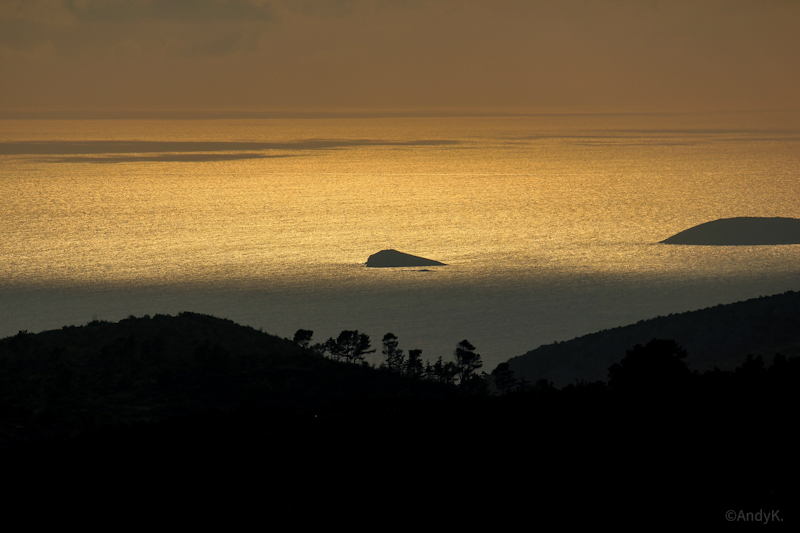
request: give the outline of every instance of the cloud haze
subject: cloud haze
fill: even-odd
[[[798,109],[800,80],[800,2],[793,0],[494,0],[97,0],[0,0],[0,111],[119,110],[240,110],[263,111],[419,110],[522,111],[664,111]]]

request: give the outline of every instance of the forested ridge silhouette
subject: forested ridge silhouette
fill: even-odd
[[[301,410],[314,410],[333,401],[347,401],[360,398],[405,395],[420,397],[445,394],[442,388],[433,383],[410,379],[358,365],[342,365],[312,349],[305,349],[294,342],[219,318],[193,313],[182,313],[177,316],[160,315],[128,318],[115,323],[101,321],[33,334],[24,331],[0,341],[0,393],[3,423],[0,427],[0,447],[14,440],[28,440],[64,434],[73,434],[96,427],[136,421],[150,421],[212,409],[230,409],[242,404],[289,406]]]
[[[509,367],[519,376],[525,376],[528,380],[548,379],[560,387],[578,380],[594,381],[606,378],[608,367],[619,360],[620,354],[633,345],[645,343],[654,338],[666,338],[675,340],[691,354],[687,363],[691,369],[702,371],[718,368],[729,371],[743,363],[748,354],[761,354],[765,356],[780,353],[789,356],[800,355],[800,292],[788,291],[781,294],[760,297],[738,302],[643,320],[633,324],[600,331],[562,342],[544,345],[509,360]]]
[[[794,426],[800,398],[800,358],[771,353],[752,354],[735,370],[690,371],[692,352],[671,339],[654,339],[623,349],[602,380],[574,382],[559,388],[545,378],[529,383],[501,364],[489,374],[480,371],[480,355],[467,339],[456,344],[452,357],[422,364],[421,350],[401,351],[397,337],[388,332],[380,343],[384,362],[378,369],[364,363],[360,356],[372,350],[369,336],[354,330],[315,344],[312,331],[299,329],[293,340],[283,339],[226,320],[192,313],[177,316],[131,317],[116,323],[98,321],[36,334],[22,333],[0,340],[0,408],[6,481],[25,495],[25,488],[62,497],[76,486],[87,487],[97,501],[138,498],[144,486],[149,497],[202,502],[213,507],[251,504],[287,512],[364,513],[368,511],[447,517],[489,513],[501,525],[514,513],[523,513],[532,522],[561,517],[561,524],[579,521],[655,523],[666,521],[724,523],[727,509],[779,509],[782,520],[796,521],[798,463]]]

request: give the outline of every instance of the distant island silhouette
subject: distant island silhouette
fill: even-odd
[[[375,267],[379,268],[390,267],[406,267],[429,266],[445,266],[445,264],[437,261],[400,252],[393,249],[383,250],[372,255],[367,259],[366,267]]]
[[[773,218],[759,217],[736,217],[707,222],[680,232],[660,242],[664,244],[695,245],[725,245],[729,246],[742,245],[773,245],[800,244],[800,219],[777,217]]]

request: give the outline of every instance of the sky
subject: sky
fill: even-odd
[[[510,113],[760,111],[800,110],[800,0],[61,0],[0,0],[0,117],[46,114],[204,113],[429,112]]]

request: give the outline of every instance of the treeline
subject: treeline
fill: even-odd
[[[634,324],[596,332],[569,340],[542,346],[509,360],[512,370],[533,380],[545,377],[561,387],[580,379],[591,381],[606,380],[609,366],[617,362],[627,349],[637,344],[644,344],[654,338],[673,339],[690,352],[690,368],[702,370],[717,368],[731,370],[743,363],[748,353],[769,355],[781,353],[787,356],[800,356],[800,292],[788,291],[782,294],[763,297],[640,321]]]
[[[769,367],[761,355],[748,355],[744,363],[732,371],[716,368],[704,372],[692,371],[687,365],[687,350],[673,340],[653,339],[644,345],[638,344],[626,350],[626,355],[607,369],[607,380],[588,381],[580,380],[559,388],[547,379],[541,379],[531,382],[515,374],[508,362],[501,363],[489,374],[479,371],[483,365],[481,356],[467,339],[457,343],[449,362],[440,355],[433,364],[428,359],[423,363],[420,349],[410,349],[407,354],[400,348],[397,336],[390,332],[384,335],[381,345],[382,360],[378,366],[379,370],[417,380],[455,386],[465,395],[476,396],[538,393],[562,390],[566,393],[588,390],[638,398],[674,397],[680,394],[716,394],[720,386],[739,388],[746,382],[750,387],[759,382],[766,390],[784,390],[788,385],[787,380],[800,380],[800,357],[786,357],[779,353],[774,355]],[[305,351],[337,361],[372,367],[363,357],[378,350],[372,348],[369,334],[343,330],[337,338],[329,338],[323,343],[311,344],[314,331],[299,329],[292,340]]]
[[[17,445],[6,453],[28,469],[24,479],[66,479],[84,479],[93,468],[102,477],[112,464],[126,481],[139,478],[159,489],[154,481],[168,475],[163,491],[174,492],[175,483],[188,494],[235,500],[256,496],[259,510],[266,505],[296,513],[340,511],[349,515],[371,508],[393,518],[398,513],[421,518],[433,513],[451,520],[456,511],[467,517],[482,513],[501,523],[507,517],[541,524],[544,517],[571,524],[578,520],[626,523],[726,524],[726,511],[774,511],[786,523],[795,523],[800,465],[795,429],[796,407],[800,402],[800,357],[750,355],[737,369],[693,372],[685,365],[691,354],[673,340],[657,339],[630,347],[608,370],[608,381],[575,382],[559,389],[546,379],[530,383],[505,374],[507,388],[478,394],[462,394],[457,374],[447,394],[424,397],[406,387],[378,397],[374,388],[307,410],[246,401],[231,409],[196,410],[178,417],[93,429],[71,437]],[[329,372],[341,370],[335,377],[343,389],[358,383],[347,375],[356,375],[384,386],[399,383],[433,386],[423,374],[415,381],[404,378],[410,354],[399,353],[396,336],[384,336],[382,368],[368,368],[347,350],[317,352],[311,335],[298,336],[300,347],[290,357],[294,366],[308,360]],[[363,356],[374,348],[359,333],[345,335]],[[290,387],[309,393],[318,384],[297,380]],[[495,386],[499,377],[474,372],[470,374]],[[253,491],[254,481],[270,493]],[[36,477],[30,474],[31,465],[37,465]],[[104,479],[103,490],[115,483]],[[77,465],[64,473],[64,465]]]
[[[397,336],[390,332],[384,335],[381,348],[383,359],[378,368],[404,377],[446,385],[457,385],[460,390],[468,394],[488,394],[493,381],[486,373],[477,373],[483,366],[481,355],[476,352],[476,347],[466,339],[459,342],[453,352],[453,359],[445,362],[441,354],[433,364],[428,359],[423,363],[421,349],[410,349],[407,354],[400,348]],[[371,366],[365,359],[365,355],[375,353],[378,349],[371,349],[371,341],[369,335],[353,330],[343,330],[336,339],[331,337],[323,343],[311,344],[313,337],[313,330],[299,329],[294,336],[293,341],[304,350],[338,361],[366,366]],[[501,378],[500,382],[506,388],[505,382]],[[504,371],[508,373],[507,364]]]
[[[71,326],[35,334],[23,331],[0,340],[0,450],[14,442],[27,442],[62,434],[76,434],[94,428],[131,423],[140,420],[152,421],[213,409],[231,409],[243,404],[287,406],[307,412],[317,410],[331,402],[346,402],[362,397],[379,398],[403,395],[424,398],[448,394],[448,386],[426,381],[408,379],[398,374],[378,371],[359,364],[340,364],[327,357],[320,357],[290,341],[228,320],[194,313],[182,313],[177,316],[161,315],[126,318],[118,322],[94,321],[82,326]]]
[[[800,399],[800,357],[754,353],[735,369],[697,372],[686,366],[694,354],[674,340],[657,338],[622,349],[605,371],[605,380],[578,381],[559,387],[544,378],[531,383],[502,364],[487,375],[476,347],[466,340],[456,343],[452,355],[424,361],[421,349],[402,350],[397,336],[388,332],[374,348],[369,335],[353,330],[314,344],[312,331],[300,330],[288,340],[217,318],[184,312],[178,316],[131,317],[116,323],[96,321],[83,326],[0,339],[0,447],[7,458],[6,484],[27,497],[23,482],[37,492],[62,480],[58,495],[75,492],[73,480],[90,480],[98,490],[117,499],[134,489],[163,490],[163,502],[180,493],[202,500],[228,498],[231,505],[255,496],[258,510],[269,504],[299,515],[316,509],[380,509],[385,516],[434,510],[451,521],[454,511],[470,517],[481,505],[495,517],[514,516],[535,524],[545,511],[568,523],[576,516],[618,521],[635,516],[642,522],[675,519],[681,524],[705,522],[724,525],[727,510],[778,510],[781,519],[793,524],[792,504],[800,500],[796,481],[800,475],[795,418]],[[367,364],[367,355],[380,353],[380,363]]]

